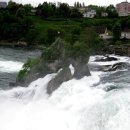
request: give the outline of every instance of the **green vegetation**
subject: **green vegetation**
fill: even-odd
[[[88,6],[88,8],[96,10],[97,14],[96,14],[95,18],[91,19],[87,18],[83,18],[81,12],[79,11],[81,7],[85,8],[85,5],[78,2],[76,3],[74,8],[70,8],[68,4],[64,3],[59,3],[56,7],[56,3],[50,3],[44,2],[43,4],[39,4],[38,7],[34,8],[29,4],[24,5],[15,3],[15,2],[10,1],[6,9],[0,9],[0,22],[1,26],[0,27],[0,40],[5,40],[11,42],[24,41],[28,43],[28,46],[34,45],[35,46],[44,46],[48,47],[49,46],[55,41],[57,37],[60,37],[66,41],[72,44],[77,41],[80,42],[79,39],[82,35],[80,34],[87,33],[83,30],[86,28],[95,28],[100,26],[107,27],[107,28],[112,35],[113,33],[114,39],[120,40],[119,39],[120,34],[116,34],[125,28],[129,28],[130,26],[130,17],[123,17],[125,18],[118,17],[117,13],[114,6],[112,5],[111,5],[106,8],[92,5]],[[108,17],[102,17],[102,12],[108,13]],[[117,23],[119,23],[121,27],[117,28],[116,28]],[[87,35],[89,34],[85,34],[83,35]],[[94,33],[97,31],[93,32]]]
[[[124,42],[120,41],[121,31],[126,28],[130,28],[130,17],[118,17],[115,7],[111,5],[106,8],[90,5],[88,8],[95,9],[97,13],[95,18],[91,19],[87,18],[83,18],[82,13],[79,11],[81,7],[84,7],[84,4],[76,3],[74,8],[70,8],[68,4],[64,3],[59,3],[58,7],[53,3],[49,3],[45,2],[42,4],[38,5],[38,7],[34,8],[30,5],[23,5],[10,1],[6,9],[0,9],[0,40],[6,40],[10,42],[14,42],[23,41],[27,42],[28,46],[40,46],[44,47],[41,57],[37,59],[28,59],[27,63],[23,65],[23,69],[19,73],[17,77],[17,81],[23,81],[26,76],[30,73],[30,69],[37,73],[42,73],[42,71],[47,71],[48,67],[45,63],[52,63],[60,58],[63,60],[67,57],[75,59],[85,57],[100,51],[101,52],[104,45],[105,45],[103,39],[100,38],[98,33],[96,29],[98,26],[99,28],[106,27],[109,31],[109,33],[113,34],[115,40],[107,41],[107,43],[117,44],[118,45]],[[102,12],[108,13],[108,17],[102,17]],[[62,43],[62,45],[58,43]]]
[[[115,41],[120,40],[121,34],[121,27],[120,23],[115,23],[115,25],[113,27],[113,36],[114,40],[117,40]]]
[[[17,76],[17,81],[21,81],[23,78],[24,77],[28,74],[31,68],[39,63],[39,59],[38,58],[32,59],[29,58],[25,64],[23,65],[22,70],[21,69]]]

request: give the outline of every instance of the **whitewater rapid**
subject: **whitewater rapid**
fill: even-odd
[[[73,79],[69,81],[63,83],[51,96],[46,93],[47,84],[52,78],[56,76],[56,74],[50,74],[31,83],[28,87],[24,88],[19,86],[10,90],[0,90],[0,130],[130,130],[130,124],[129,126],[130,118],[130,95],[129,82],[125,84],[122,80],[120,82],[123,84],[124,88],[118,89],[114,89],[110,91],[106,91],[107,87],[114,86],[118,87],[118,83],[114,81],[109,80],[105,82],[102,81],[102,78],[110,76],[114,78],[116,72],[111,72],[91,71],[91,77],[85,77],[79,80]],[[90,58],[90,64],[101,65],[105,63],[94,62],[95,56]],[[129,57],[123,57],[115,56],[119,58],[119,61],[125,61],[129,62]],[[116,62],[105,62],[108,64],[112,64]],[[125,70],[120,73],[125,73],[129,70]],[[119,80],[123,78],[119,77]]]
[[[16,80],[17,74],[21,69],[23,65],[27,60],[29,58],[34,58],[40,55],[42,53],[38,50],[32,50],[20,48],[10,48],[0,47],[0,89],[2,89],[6,90],[12,88],[8,85],[11,83],[15,82]]]
[[[23,62],[15,61],[9,61],[4,59],[0,59],[0,72],[11,73],[19,72],[21,69],[24,63]]]

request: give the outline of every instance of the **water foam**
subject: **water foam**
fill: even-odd
[[[83,78],[79,80],[73,79],[64,83],[50,96],[46,93],[46,89],[48,82],[57,74],[51,74],[37,80],[33,82],[26,88],[18,87],[11,90],[6,91],[0,90],[0,130],[124,130],[122,129],[129,130],[130,128],[129,124],[130,118],[130,99],[129,92],[130,92],[129,88],[113,90],[108,92],[104,91],[104,88],[110,86],[110,83],[102,84],[100,81],[100,77],[104,73],[100,72],[92,72],[92,76]]]
[[[19,87],[8,91],[0,91],[0,124],[0,130],[18,130],[16,129],[23,130],[44,130],[42,129],[51,130],[55,129],[58,130],[72,130],[76,129],[78,130],[77,125],[79,121],[81,112],[85,109],[86,105],[89,106],[93,104],[104,95],[104,91],[96,89],[93,92],[93,88],[89,87],[94,84],[99,82],[99,77],[97,76],[85,77],[80,80],[73,79],[67,82],[65,82],[61,85],[59,89],[55,91],[51,97],[50,96],[46,94],[46,90],[47,84],[56,74],[50,74],[52,75],[47,75],[47,76],[31,83],[28,88],[23,88]],[[97,94],[100,93],[99,95]]]
[[[94,61],[98,58],[99,59],[105,58],[106,57],[99,55],[95,55],[97,56],[91,56],[89,62],[89,64],[102,65],[111,65],[121,62],[126,62],[130,64],[130,58],[125,56],[111,55],[108,56],[116,58],[119,60],[115,61],[110,61],[102,62],[98,62]]]
[[[22,62],[13,61],[9,61],[3,60],[4,61],[0,61],[0,72],[12,73],[17,72],[22,68],[23,64]]]

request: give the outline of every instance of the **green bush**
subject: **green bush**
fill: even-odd
[[[33,28],[29,30],[27,34],[26,39],[29,44],[29,45],[36,44],[38,36],[40,35],[38,30],[34,28]]]
[[[122,45],[122,41],[117,41],[116,40],[115,45]]]
[[[73,34],[80,35],[81,29],[80,27],[75,27],[72,31],[71,33]]]
[[[17,76],[17,81],[22,81],[25,76],[29,73],[31,68],[39,63],[39,58],[31,59],[30,57],[24,65],[23,64],[22,71],[21,69]]]
[[[55,29],[48,29],[47,32],[47,42],[48,44],[53,43],[56,39],[56,38],[58,35],[58,31]]]

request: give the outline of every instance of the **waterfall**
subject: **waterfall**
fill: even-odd
[[[113,77],[114,79],[114,74],[119,71],[111,72],[91,71],[91,76],[83,78],[79,80],[73,79],[63,83],[61,85],[56,91],[55,90],[51,96],[46,93],[46,88],[49,81],[56,76],[56,73],[52,74],[49,74],[44,77],[32,82],[29,86],[21,87],[19,86],[10,90],[0,90],[0,130],[129,130],[130,128],[129,121],[130,123],[130,98],[129,80],[124,82],[123,76],[118,78],[123,82],[112,82],[103,80],[101,79],[108,76],[108,78]],[[115,86],[118,88],[118,85],[122,85],[124,88],[114,89],[110,91],[106,91],[106,88],[113,86]],[[117,57],[124,61],[129,61],[129,58],[123,57]],[[90,64],[101,64],[93,62],[94,57],[91,57]],[[125,74],[129,70],[124,70],[121,74]],[[111,64],[113,62],[109,62]],[[129,75],[126,76],[129,77]]]

